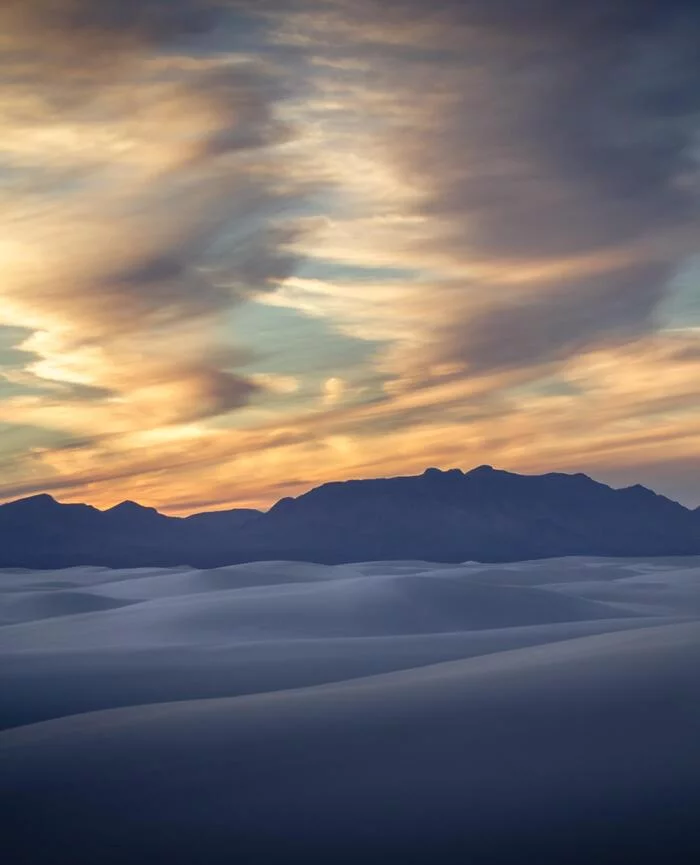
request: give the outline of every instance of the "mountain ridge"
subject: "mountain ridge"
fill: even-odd
[[[214,567],[246,561],[291,559],[333,564],[361,560],[416,559],[435,561],[510,561],[574,555],[663,556],[700,554],[700,509],[692,510],[637,483],[617,490],[582,473],[552,472],[540,475],[521,475],[482,464],[470,470],[427,468],[421,475],[333,481],[317,486],[296,497],[284,497],[266,512],[249,509],[233,509],[173,517],[129,500],[102,511],[88,504],[63,504],[44,493],[0,505],[0,567],[58,568],[79,565],[122,567],[190,565],[196,567]]]

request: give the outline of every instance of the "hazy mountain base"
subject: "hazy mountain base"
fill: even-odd
[[[358,862],[697,862],[700,848],[696,817],[700,803],[700,706],[697,667],[700,660],[700,560],[615,561],[574,559],[503,566],[438,566],[418,562],[370,563],[332,568],[279,561],[212,570],[83,570],[1,574],[0,689],[5,732],[0,735],[3,835],[13,863],[169,862],[178,863]]]

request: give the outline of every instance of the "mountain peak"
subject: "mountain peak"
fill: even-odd
[[[423,473],[423,477],[443,477],[448,476],[452,477],[463,476],[462,470],[458,468],[454,468],[445,470],[441,470],[434,467],[429,467]]]
[[[487,464],[483,464],[474,468],[466,473],[470,476],[486,476],[497,473],[497,470],[491,465]]]
[[[144,506],[132,500],[125,500],[104,511],[104,513],[117,514],[134,514],[148,512],[153,513],[157,513],[156,508]]]
[[[638,483],[622,489],[626,491],[646,494],[657,495],[653,491],[641,484]]]
[[[3,507],[35,508],[50,507],[59,504],[54,497],[46,493],[42,493],[5,503]]]

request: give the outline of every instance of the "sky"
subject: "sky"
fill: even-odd
[[[247,0],[0,0],[0,501],[44,492],[104,508],[129,498],[174,514],[241,506],[265,507],[328,480],[418,473],[428,466],[468,468],[485,463],[518,472],[583,471],[616,487],[640,482],[692,507],[700,504],[700,10],[696,0]]]

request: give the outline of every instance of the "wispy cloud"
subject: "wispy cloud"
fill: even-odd
[[[206,51],[209,28],[242,26],[240,20],[224,16],[223,4],[202,2],[81,2],[10,3],[2,7],[4,75],[0,96],[6,108],[4,151],[9,190],[3,209],[6,227],[2,241],[4,322],[31,331],[20,347],[36,356],[26,369],[25,382],[64,384],[62,408],[41,398],[10,400],[2,412],[9,419],[63,424],[70,421],[66,407],[76,386],[92,388],[95,405],[79,407],[77,420],[99,431],[178,423],[222,413],[244,405],[261,384],[235,371],[247,355],[228,344],[220,319],[228,308],[255,294],[274,290],[291,272],[295,258],[289,247],[296,231],[290,214],[301,194],[278,151],[291,137],[290,127],[278,117],[277,106],[286,91],[270,64],[232,52]]]
[[[550,1],[513,4],[399,2],[394,4],[336,3],[332,16],[287,18],[286,32],[291,41],[308,25],[303,43],[327,59],[363,58],[359,70],[330,64],[321,75],[321,128],[326,124],[329,141],[355,151],[354,168],[362,174],[362,159],[375,165],[374,177],[384,176],[382,202],[367,197],[365,214],[339,222],[327,235],[329,256],[427,268],[441,276],[429,287],[421,277],[420,291],[427,314],[422,339],[427,351],[464,360],[468,371],[511,362],[536,364],[554,354],[563,356],[611,339],[626,340],[655,327],[655,316],[677,262],[696,249],[700,175],[698,157],[698,61],[695,45],[700,13],[689,3],[590,3],[580,10]],[[356,192],[365,179],[348,177],[342,165],[336,175]]]

